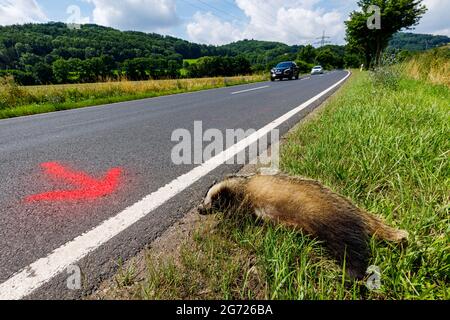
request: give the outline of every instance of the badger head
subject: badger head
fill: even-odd
[[[228,211],[234,207],[239,206],[242,202],[244,198],[244,193],[246,178],[230,178],[222,182],[218,183],[211,187],[207,193],[203,202],[198,208],[199,213],[202,215],[207,215],[212,214],[218,212],[224,212]]]

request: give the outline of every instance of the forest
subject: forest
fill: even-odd
[[[63,23],[48,23],[44,24],[29,24],[0,27],[0,76],[13,76],[15,81],[22,85],[85,83],[125,79],[132,80],[163,79],[244,75],[268,70],[279,62],[287,60],[296,60],[303,72],[308,72],[314,64],[321,64],[328,69],[350,67],[358,67],[363,61],[358,53],[351,52],[347,46],[329,45],[318,48],[311,46],[290,46],[282,43],[252,40],[245,40],[221,46],[197,44],[168,36],[129,31],[125,32],[95,25],[84,25],[79,29],[70,29]],[[446,37],[400,33],[395,35],[391,42],[391,49],[423,50],[449,43],[450,39]],[[188,59],[199,59],[194,63],[186,63]]]

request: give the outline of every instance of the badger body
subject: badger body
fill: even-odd
[[[333,192],[316,181],[295,177],[281,175],[271,176],[256,175],[247,177],[231,177],[211,188],[199,210],[202,215],[220,211],[226,214],[243,213],[249,213],[265,220],[280,224],[293,228],[318,239],[323,243],[333,257],[342,264],[345,262],[347,273],[353,278],[360,279],[365,276],[370,257],[369,239],[374,236],[381,240],[400,243],[406,241],[408,236],[408,232],[389,227],[380,219],[359,208],[347,199]]]

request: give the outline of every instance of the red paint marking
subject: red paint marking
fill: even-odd
[[[83,172],[74,171],[56,162],[52,162],[50,163],[43,163],[41,166],[47,174],[63,180],[73,185],[78,187],[78,189],[65,191],[61,190],[34,195],[27,197],[26,200],[30,202],[43,201],[65,201],[88,200],[93,200],[114,193],[119,184],[119,179],[122,172],[122,168],[114,168],[108,171],[108,172],[104,178],[99,180],[95,179]]]

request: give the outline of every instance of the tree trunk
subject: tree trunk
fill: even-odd
[[[377,35],[376,40],[377,43],[375,44],[377,45],[376,50],[376,65],[378,68],[381,64],[381,50],[382,52],[381,46],[381,42],[380,35]]]
[[[371,56],[367,49],[365,55],[365,69],[368,70],[371,68]]]

